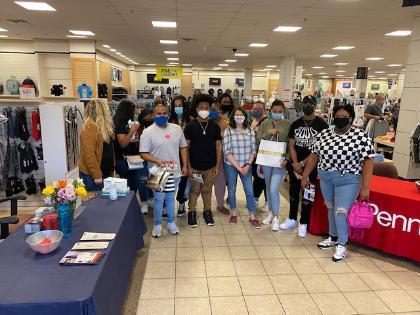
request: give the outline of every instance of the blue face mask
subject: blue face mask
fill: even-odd
[[[209,117],[211,120],[216,120],[218,118],[219,114],[216,110],[210,110]]]
[[[272,118],[273,120],[277,120],[284,119],[284,115],[283,113],[277,114],[279,113],[272,113]]]
[[[166,115],[164,116],[158,116],[154,117],[154,120],[156,124],[157,125],[161,127],[165,126],[166,125],[168,121],[168,117]]]
[[[182,116],[183,114],[183,107],[175,107],[174,110],[177,115],[178,116]]]

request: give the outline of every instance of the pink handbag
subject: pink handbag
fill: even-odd
[[[368,229],[372,227],[374,218],[374,209],[369,202],[362,201],[357,199],[353,204],[350,210],[349,214],[347,218],[347,222],[348,224],[350,237],[354,239],[362,239],[364,233],[363,229]]]

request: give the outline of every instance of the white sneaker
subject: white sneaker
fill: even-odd
[[[299,224],[298,227],[298,236],[302,238],[305,238],[307,235],[307,224]]]
[[[148,201],[148,205],[152,210],[154,207],[154,200],[153,199],[149,199]]]
[[[170,234],[174,235],[179,234],[179,230],[175,223],[168,223],[167,226],[167,228]]]
[[[148,203],[146,202],[141,202],[141,210],[142,214],[147,214],[148,212]]]
[[[160,224],[158,225],[154,225],[152,232],[152,237],[155,238],[159,238],[161,236],[162,232],[162,225]]]
[[[331,248],[335,246],[336,246],[337,242],[333,241],[332,240],[330,236],[328,238],[318,243],[317,245],[319,249],[326,249]]]
[[[269,212],[266,218],[262,220],[262,224],[267,225],[269,225],[271,222],[273,218],[274,217],[272,212]]]
[[[293,228],[297,226],[297,221],[289,218],[287,218],[280,226],[281,229],[286,230]]]
[[[259,211],[262,212],[267,212],[269,211],[269,207],[268,202],[265,202],[264,206],[259,208]]]
[[[344,260],[347,251],[346,246],[343,246],[339,244],[336,247],[335,253],[334,254],[332,258],[333,261],[335,262],[339,262]]]
[[[274,217],[274,218],[271,225],[271,230],[276,232],[279,231],[279,221],[278,217]]]

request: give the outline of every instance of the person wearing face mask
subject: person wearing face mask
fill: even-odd
[[[285,160],[277,167],[263,166],[263,169],[266,186],[268,203],[270,211],[267,217],[261,222],[268,226],[271,222],[271,231],[279,231],[279,219],[278,217],[280,209],[280,189],[286,170],[287,160]],[[284,119],[285,105],[281,100],[275,100],[272,104],[271,108],[272,118],[265,121],[260,127],[257,134],[257,144],[258,146],[261,140],[268,140],[280,142],[288,142],[288,136],[291,124],[289,121]]]
[[[382,94],[377,94],[375,103],[368,106],[365,110],[364,117],[365,117],[364,128],[366,129],[367,126],[370,120],[374,119],[372,120],[378,121],[382,119],[383,119],[383,111],[382,111],[385,100],[385,96]]]
[[[266,192],[266,187],[264,178],[258,175],[262,173],[262,166],[257,165],[254,159],[252,166],[253,183],[253,187],[254,197],[258,208],[259,198],[264,191],[265,202],[264,206],[258,209],[262,212],[268,212],[268,204]],[[258,130],[262,123],[267,119],[264,114],[265,105],[262,101],[258,101],[254,103],[253,108],[251,112],[252,118],[251,126],[250,127],[256,135],[258,132]]]
[[[218,124],[209,119],[210,111],[210,106],[213,100],[208,94],[202,94],[195,99],[196,103],[194,107],[197,114],[196,119],[186,126],[184,132],[188,147],[189,155],[189,174],[191,185],[189,200],[188,225],[193,228],[197,227],[197,200],[201,193],[204,205],[203,216],[205,223],[209,226],[213,226],[214,222],[211,207],[212,190],[214,179],[219,174],[222,155],[221,130]]]
[[[337,105],[333,107],[334,129],[326,129],[319,133],[313,146],[302,175],[301,185],[302,189],[311,182],[309,176],[318,164],[318,172],[320,179],[320,187],[328,211],[329,237],[318,244],[318,248],[324,249],[336,248],[332,258],[334,262],[342,261],[345,257],[347,252],[348,233],[347,216],[350,209],[356,198],[363,200],[369,200],[369,187],[372,174],[374,153],[371,139],[363,131],[352,126],[355,115],[353,105]]]
[[[289,148],[291,163],[288,167],[290,182],[290,188],[289,192],[290,200],[290,209],[289,216],[280,226],[280,228],[286,230],[297,226],[297,217],[300,200],[301,184],[301,176],[308,157],[311,152],[310,150],[315,141],[317,134],[323,130],[328,128],[328,124],[322,119],[315,115],[316,101],[315,97],[306,96],[302,102],[302,109],[304,116],[293,122],[290,129],[289,136]],[[301,216],[298,229],[298,237],[306,237],[307,233],[307,225],[309,222],[312,202],[303,198],[302,195]],[[309,176],[311,182],[315,182],[317,177],[317,173],[315,169]]]
[[[251,166],[256,155],[255,134],[249,127],[249,123],[246,119],[246,112],[241,108],[235,108],[230,117],[230,125],[225,131],[223,137],[223,151],[225,163],[225,174],[228,184],[228,199],[231,215],[229,222],[236,225],[238,213],[236,202],[236,194],[237,178],[239,174],[246,197],[246,202],[249,214],[249,221],[252,226],[258,229],[262,226],[255,216],[256,204],[253,194],[252,183],[252,175]]]
[[[223,93],[218,99],[219,99],[222,106],[222,118],[228,120],[229,120],[229,118],[233,109],[234,109],[233,101],[232,97],[228,94],[227,93]]]
[[[174,166],[179,170],[171,173],[163,190],[154,192],[154,200],[153,217],[154,225],[152,233],[152,237],[160,237],[162,232],[162,215],[164,201],[166,205],[168,221],[167,228],[170,234],[174,235],[180,233],[175,222],[175,196],[179,180],[179,175],[184,176],[188,174],[188,157],[187,144],[182,130],[180,126],[168,122],[168,110],[167,106],[161,103],[157,103],[154,107],[154,124],[144,130],[140,138],[140,154],[143,159],[148,162],[149,169],[156,165],[160,167],[170,166]],[[180,155],[182,160],[182,170],[180,166]]]

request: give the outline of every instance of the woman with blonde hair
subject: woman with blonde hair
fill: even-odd
[[[112,118],[107,103],[101,100],[92,100],[86,105],[84,123],[80,136],[80,152],[78,164],[80,175],[89,191],[94,191],[101,190],[103,179],[113,175],[114,169],[114,153],[113,148],[114,128]]]

